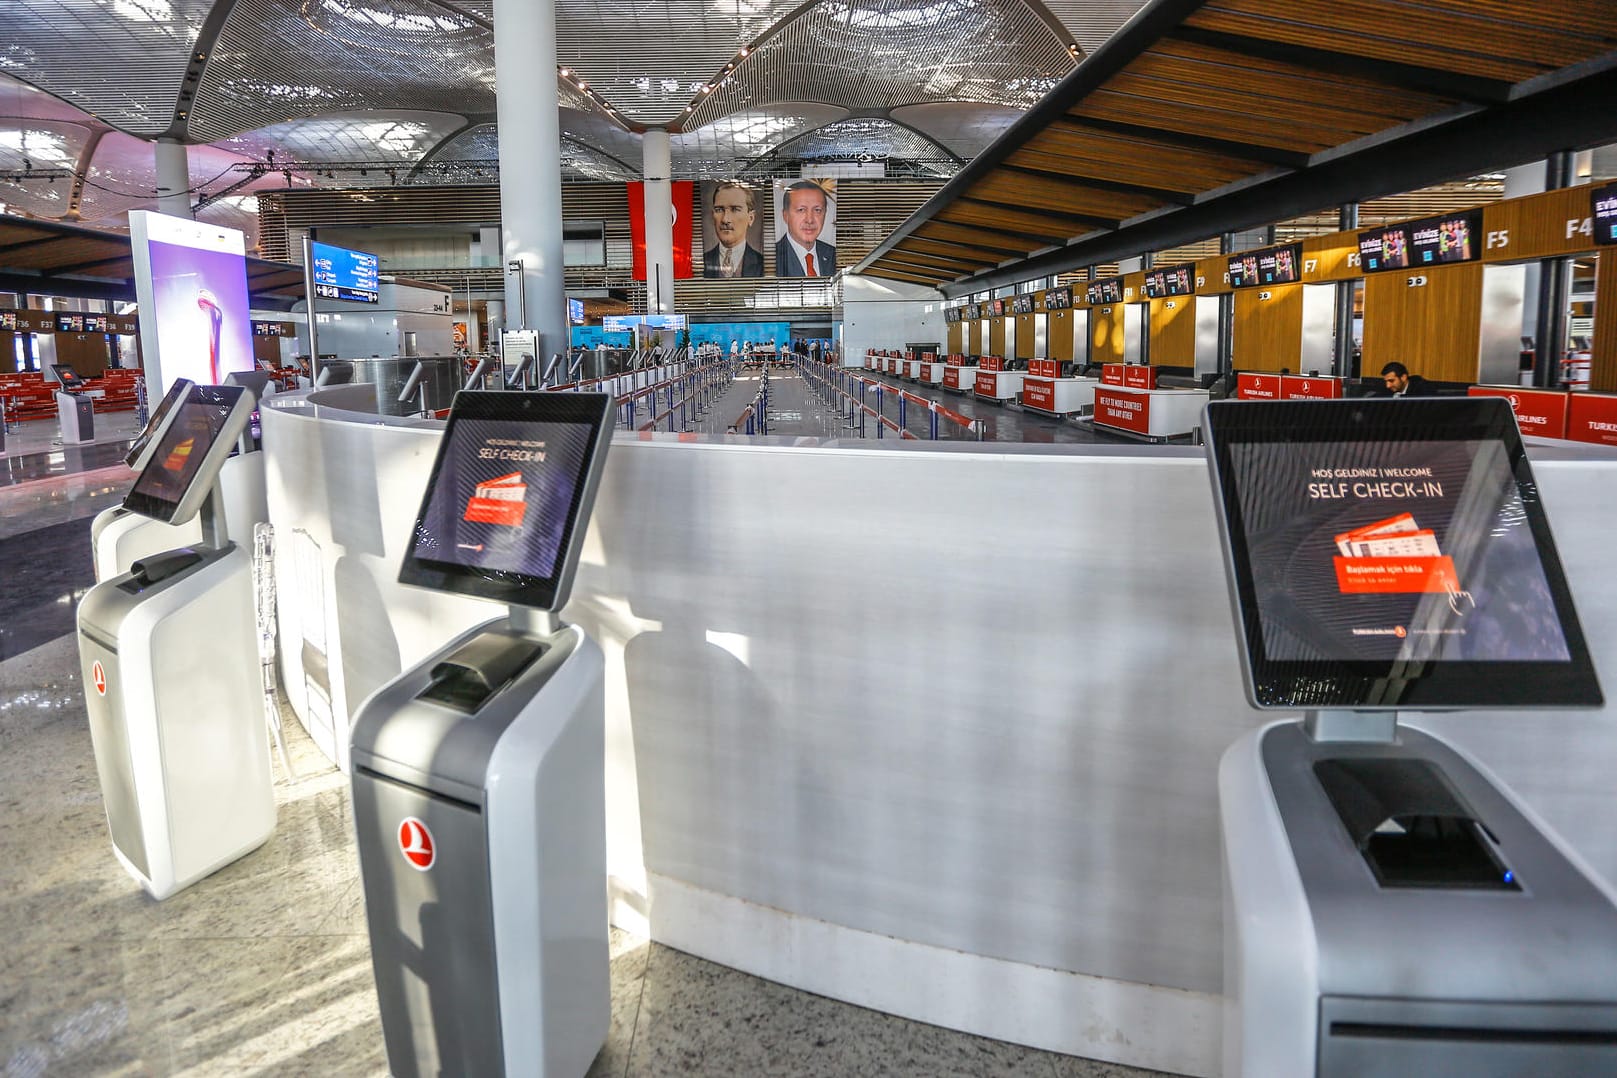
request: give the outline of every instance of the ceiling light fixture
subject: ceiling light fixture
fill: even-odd
[[[563,67],[560,71],[561,76],[565,78],[571,76],[571,72],[569,68]]]

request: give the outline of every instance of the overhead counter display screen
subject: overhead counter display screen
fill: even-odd
[[[1260,706],[1501,706],[1529,690],[1512,679],[1543,676],[1567,696],[1554,702],[1587,702],[1589,690],[1599,697],[1571,600],[1507,404],[1482,411],[1462,407],[1472,401],[1239,404],[1248,414],[1231,417],[1227,406],[1208,410],[1235,582]]]
[[[1298,269],[1301,259],[1301,244],[1291,244],[1283,246],[1246,252],[1229,257],[1227,268],[1230,285],[1234,288],[1244,288],[1270,284],[1295,283],[1298,279]]]
[[[379,303],[379,256],[315,241],[311,242],[312,274],[316,296],[320,298],[372,303]]]
[[[1418,220],[1361,233],[1358,237],[1361,264],[1365,273],[1473,261],[1480,257],[1481,210],[1471,210]]]
[[[1610,245],[1617,244],[1617,182],[1591,188],[1591,211],[1595,243],[1602,245]]]
[[[571,574],[611,425],[611,397],[594,394],[463,393],[457,397],[399,579],[403,582],[528,605],[551,606]]]

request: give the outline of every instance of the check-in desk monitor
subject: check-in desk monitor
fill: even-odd
[[[1603,699],[1549,523],[1510,408],[1503,399],[1211,402],[1204,423],[1247,696],[1255,707],[1305,712],[1301,721],[1276,721],[1239,738],[1221,758],[1218,781],[1225,881],[1225,1075],[1467,1075],[1617,1073],[1617,907],[1614,892],[1481,765],[1443,740],[1397,720],[1400,711],[1598,706]],[[1530,745],[1535,716],[1522,714],[1519,737]]]
[[[196,384],[189,379],[178,378],[151,412],[146,424],[132,442],[124,460],[126,466],[138,471],[144,469],[159,436],[163,433],[179,402],[183,399]]]
[[[183,524],[197,514],[212,491],[219,472],[247,423],[252,405],[251,395],[242,388],[227,386],[195,386],[180,405],[171,423],[157,440],[150,459],[123,502],[126,509],[171,524]]]
[[[583,534],[580,525],[588,519],[600,478],[600,464],[611,429],[612,398],[598,394],[463,392],[457,395],[400,573],[401,582],[523,606],[554,610],[565,605],[576,569]]]
[[[1208,407],[1207,434],[1250,701],[1259,708],[1436,710],[1520,706],[1598,706],[1603,700],[1550,529],[1508,402],[1434,399],[1417,401],[1295,402],[1217,402]]]

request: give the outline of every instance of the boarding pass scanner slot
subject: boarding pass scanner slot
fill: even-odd
[[[477,711],[493,696],[512,681],[546,650],[546,645],[533,639],[506,631],[490,631],[480,633],[432,667],[429,686],[420,693],[419,697],[469,714]]]

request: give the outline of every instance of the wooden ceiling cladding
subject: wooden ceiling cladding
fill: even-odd
[[[1617,3],[1608,0],[1263,0],[1153,0],[888,239],[857,269],[878,274],[902,256],[905,269],[947,253],[939,273],[952,277],[963,259],[977,259],[971,276],[1003,283],[1016,268],[997,264],[1048,247],[1074,249],[1037,255],[1041,267],[1077,258],[1085,246],[1110,259],[1134,226],[1165,233],[1164,215],[1194,221],[1209,216],[1202,208],[1254,184],[1265,189],[1305,180],[1343,155],[1470,117],[1476,109],[1511,106],[1556,80],[1519,83],[1576,66],[1577,78],[1617,61]],[[1163,247],[1200,238],[1183,226]],[[972,229],[1002,230],[974,240]],[[1372,197],[1396,188],[1364,191]]]

